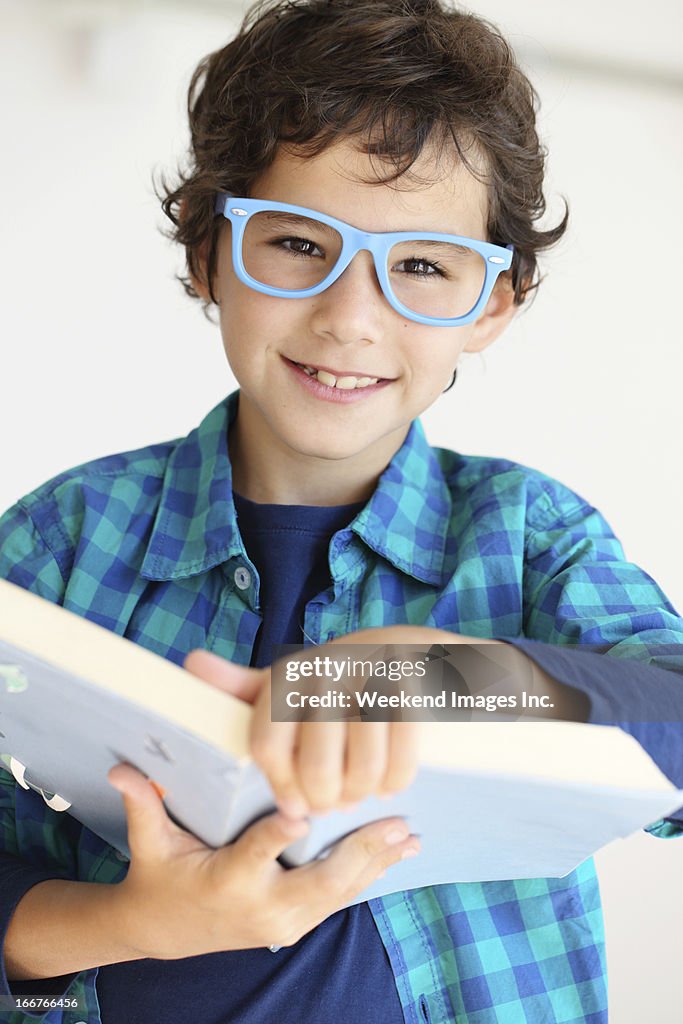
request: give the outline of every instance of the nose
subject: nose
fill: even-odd
[[[339,343],[349,343],[365,340],[372,342],[379,340],[382,322],[387,310],[391,311],[381,289],[371,253],[367,251],[359,251],[353,258],[342,274],[332,285],[313,299],[312,326],[317,335],[332,337]]]

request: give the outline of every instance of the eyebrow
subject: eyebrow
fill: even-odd
[[[319,220],[302,215],[281,211],[262,211],[260,215],[269,223],[284,229],[301,231],[318,229],[338,236],[336,229]],[[425,239],[407,240],[396,244],[416,246],[423,252],[432,253],[436,256],[448,257],[453,258],[454,254],[465,256],[472,255],[474,250],[456,243]]]
[[[466,256],[473,254],[474,250],[457,243],[426,239],[416,239],[414,240],[405,240],[395,244],[400,245],[410,246],[420,253],[425,252],[452,258],[455,253],[459,255]]]
[[[321,229],[329,233],[339,234],[335,229],[321,221],[284,211],[265,211],[260,215],[270,223],[276,226],[280,226],[284,229],[308,230]]]

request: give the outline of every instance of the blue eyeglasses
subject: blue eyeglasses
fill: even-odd
[[[360,250],[371,252],[381,289],[391,306],[401,315],[420,324],[451,327],[464,325],[476,319],[485,307],[499,274],[510,268],[514,249],[455,235],[429,232],[367,232],[314,210],[289,204],[218,194],[214,209],[232,224],[232,260],[237,279],[258,292],[283,298],[304,298],[317,295],[335,282]]]

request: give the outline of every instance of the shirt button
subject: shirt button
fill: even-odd
[[[240,567],[235,570],[234,577],[235,585],[241,590],[247,590],[251,584],[251,574],[245,567]]]

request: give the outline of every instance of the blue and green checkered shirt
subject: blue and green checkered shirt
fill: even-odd
[[[625,561],[622,549],[598,511],[548,476],[505,460],[467,456],[429,446],[417,419],[368,502],[348,525],[334,534],[328,548],[331,586],[306,604],[304,634],[317,644],[365,628],[397,624],[427,625],[474,637],[523,638],[554,645],[597,644],[615,656],[680,670],[681,660],[670,652],[683,642],[683,623],[649,575]],[[192,648],[203,647],[248,666],[262,617],[257,569],[250,560],[237,527],[227,440],[240,401],[238,390],[214,408],[187,437],[105,457],[63,472],[16,503],[0,520],[0,575],[179,664]],[[608,1020],[602,907],[592,858],[564,878],[456,884],[403,892],[372,901],[370,907],[389,957],[407,1023],[420,1024],[604,1024]],[[0,851],[36,871],[24,889],[47,876],[106,883],[120,881],[127,869],[112,849],[66,814],[58,814],[0,770]],[[86,1011],[52,1010],[42,1018],[48,1024],[99,1023],[94,968],[77,974],[68,991],[84,1000]],[[683,831],[673,819],[650,825],[653,835],[669,838]],[[14,1011],[6,1015],[7,1024],[37,1019]],[[675,756],[683,767],[683,747],[679,736]],[[610,699],[602,692],[595,701],[604,710]],[[574,664],[588,656],[573,652]]]

